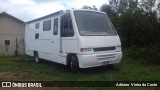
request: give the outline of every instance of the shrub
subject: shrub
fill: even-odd
[[[133,60],[135,60],[141,63],[146,64],[152,64],[157,65],[155,64],[159,65],[160,63],[160,48],[156,47],[148,47],[138,48],[134,47],[134,48],[127,49],[126,51],[127,55],[131,58],[133,58]]]

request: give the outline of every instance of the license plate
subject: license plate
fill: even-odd
[[[101,63],[103,63],[103,65],[108,65],[109,63],[109,61],[105,61]]]

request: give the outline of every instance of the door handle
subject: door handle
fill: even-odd
[[[54,41],[51,41],[51,43],[54,43]]]

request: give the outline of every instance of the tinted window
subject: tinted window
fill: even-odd
[[[71,18],[70,14],[65,14],[67,15],[63,15],[61,18],[61,36],[64,37],[70,37],[74,36],[74,32]]]
[[[54,27],[53,30],[54,28],[53,33],[55,35],[57,35],[58,31],[58,18],[54,19]]]
[[[38,29],[39,29],[39,23],[36,23],[35,28]]]
[[[47,20],[49,21],[44,21],[43,24],[43,31],[47,31],[51,30],[51,20]]]

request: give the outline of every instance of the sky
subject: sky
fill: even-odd
[[[76,9],[80,9],[81,8],[85,5],[92,6],[94,5],[99,9],[103,4],[108,3],[108,0],[0,0],[0,12],[3,12],[4,11],[13,16],[21,20],[26,22],[27,21],[28,21],[44,16],[55,12],[61,10],[72,9],[72,8]]]

